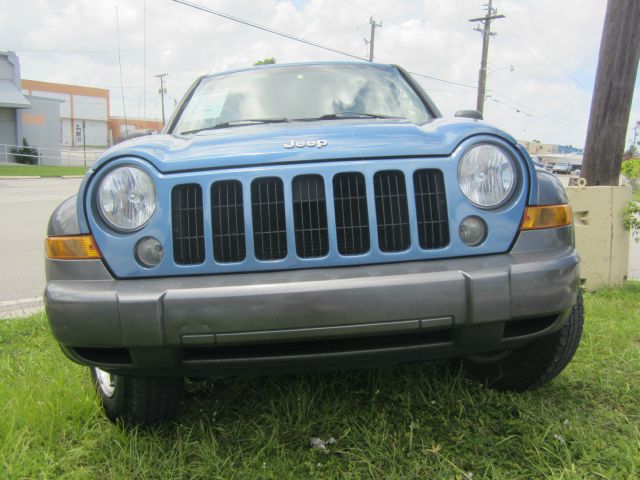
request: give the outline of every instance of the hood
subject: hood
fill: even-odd
[[[399,120],[375,119],[352,119],[248,125],[204,131],[189,136],[173,135],[154,135],[137,138],[119,144],[107,150],[94,166],[95,170],[112,159],[128,156],[140,157],[150,162],[162,173],[202,169],[257,166],[261,165],[347,159],[363,159],[430,156],[450,156],[461,142],[474,135],[493,135],[515,145],[515,140],[506,133],[481,121],[457,118],[453,119],[438,118],[421,125]],[[285,148],[285,144],[297,141],[312,142],[324,139],[327,145]]]

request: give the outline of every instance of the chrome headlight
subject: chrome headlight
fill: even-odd
[[[149,175],[139,168],[131,166],[124,166],[116,168],[107,174],[100,183],[97,194],[98,209],[103,220],[111,227],[117,230],[127,232],[137,230],[147,223],[156,209],[156,190],[153,182]]]
[[[463,194],[474,204],[483,208],[491,208],[499,206],[509,199],[516,187],[517,177],[513,160],[502,148],[487,144],[479,144],[468,149],[464,154],[458,166],[458,180]]]

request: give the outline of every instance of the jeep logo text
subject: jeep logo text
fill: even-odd
[[[308,141],[300,140],[295,140],[291,139],[288,143],[283,144],[284,148],[290,149],[295,147],[299,148],[308,147],[313,147],[322,148],[328,145],[328,141],[320,139],[318,140],[306,140]]]

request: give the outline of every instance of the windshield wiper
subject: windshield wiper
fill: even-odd
[[[191,130],[181,132],[181,134],[190,134],[209,130],[239,126],[258,124],[275,123],[286,123],[290,121],[286,118],[282,117],[283,118],[275,118],[253,119],[244,119],[232,120],[214,125],[214,126],[207,127]]]
[[[344,111],[346,112],[338,112],[324,115],[317,117],[294,119],[300,121],[312,121],[325,120],[342,119],[365,118],[390,119],[403,119],[406,117],[397,116],[393,116],[378,114],[358,112]]]

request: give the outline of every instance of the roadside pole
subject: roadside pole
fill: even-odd
[[[86,125],[85,120],[82,120],[83,141],[83,149],[84,165],[85,169],[87,167],[86,154],[86,133],[85,129]]]

